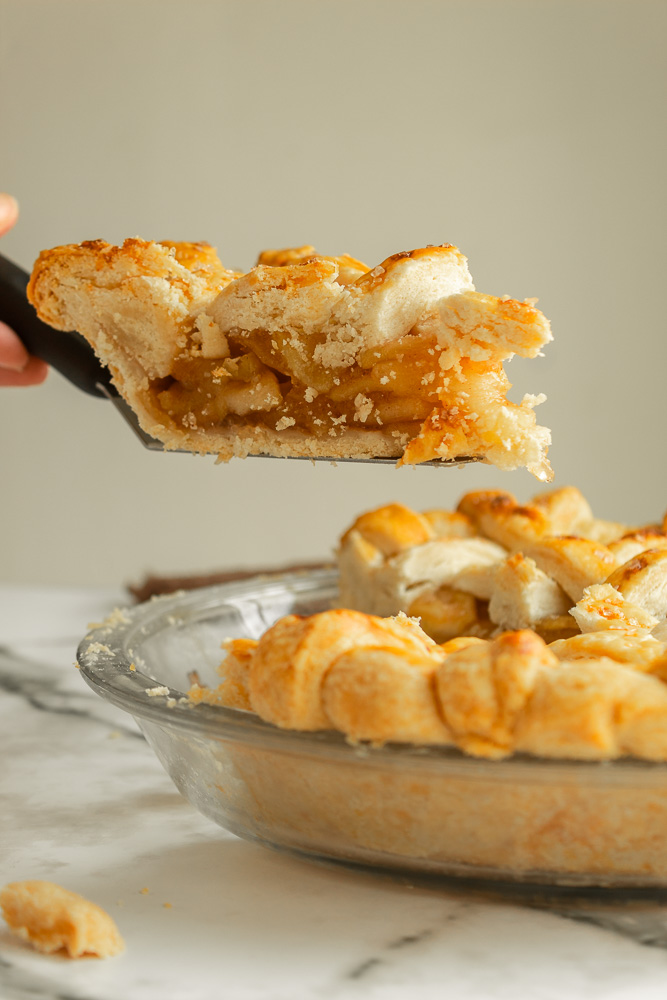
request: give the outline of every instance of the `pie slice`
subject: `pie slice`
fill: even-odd
[[[533,409],[543,396],[526,396],[519,405],[506,400],[509,384],[502,365],[515,354],[534,358],[551,338],[549,323],[530,300],[523,302],[476,293],[463,255],[450,244],[395,254],[373,269],[348,256],[319,257],[311,246],[261,253],[257,266],[244,275],[224,268],[208,244],[152,242],[128,238],[119,248],[100,240],[43,251],[35,265],[27,294],[43,320],[58,329],[80,331],[111,371],[118,390],[135,411],[143,428],[168,448],[215,453],[223,460],[250,454],[344,458],[396,457],[401,465],[473,455],[506,470],[524,466],[543,481],[553,478],[546,456],[550,431],[537,425]]]

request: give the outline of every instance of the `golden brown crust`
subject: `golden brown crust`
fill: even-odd
[[[423,618],[426,629],[438,642],[457,634],[464,626],[472,627],[471,610],[461,598],[471,594],[479,601],[490,601],[488,608],[477,606],[475,617],[480,627],[484,618],[501,629],[533,628],[556,640],[577,631],[576,622],[563,618],[587,586],[603,581],[618,564],[610,549],[588,538],[557,535],[555,529],[596,522],[584,498],[574,488],[561,488],[522,505],[508,492],[484,490],[465,494],[456,512],[434,511],[420,514],[401,505],[390,504],[359,516],[341,539],[338,555],[342,604],[373,614],[394,614],[400,610]],[[372,525],[382,525],[382,543],[370,535]],[[438,592],[443,585],[456,591]]]
[[[627,634],[641,634],[649,631],[658,624],[658,618],[639,605],[626,600],[620,592],[608,582],[604,584],[587,587],[582,597],[570,612],[577,622],[582,633],[597,632],[603,630],[622,631]]]
[[[451,736],[439,713],[437,702],[433,695],[433,684],[436,662],[432,654],[391,647],[373,646],[368,648],[354,648],[337,657],[325,677],[322,686],[322,705],[330,727],[345,733],[351,741],[366,740],[381,744],[389,739],[396,741],[435,744],[449,744]]]
[[[590,505],[577,487],[568,486],[535,495],[531,500],[530,505],[545,514],[549,524],[548,533],[554,535],[577,535],[586,536],[586,529],[590,526],[594,519]]]
[[[526,555],[533,559],[539,568],[556,581],[574,602],[580,599],[586,587],[604,581],[613,570],[616,564],[613,554],[605,547],[588,539],[568,536],[549,536],[524,544],[523,551]]]
[[[512,551],[525,551],[527,542],[547,536],[572,536],[582,538],[605,546],[629,532],[628,526],[595,518],[588,503],[576,487],[567,486],[534,496],[528,504],[520,504],[512,494],[505,491],[487,490],[474,491],[465,495],[460,502],[458,510],[468,515],[482,533],[495,540]]]
[[[431,540],[435,537],[435,532],[428,518],[399,503],[393,503],[365,513],[359,516],[341,539],[343,545],[352,532],[356,532],[386,557],[394,555],[401,551]]]
[[[436,646],[418,627],[407,620],[396,624],[392,620],[372,619],[357,612],[339,609],[306,618],[291,616],[282,619],[263,636],[253,654],[248,673],[248,690],[253,709],[265,719],[282,728],[313,730],[331,727],[321,700],[321,685],[323,678],[338,656],[353,648],[396,645],[401,649],[427,655],[429,648]]]
[[[238,272],[231,271],[223,266],[218,256],[216,249],[206,242],[191,243],[187,242],[160,241],[160,245],[173,250],[175,258],[178,262],[193,273],[206,278],[213,290],[217,290],[222,287],[230,280],[238,276]]]
[[[258,644],[257,640],[238,638],[224,641],[222,645],[227,652],[223,682],[214,689],[202,686],[199,682],[195,682],[189,690],[189,699],[196,704],[223,705],[227,707],[248,711],[252,711],[248,682],[250,665]]]
[[[667,760],[667,687],[655,677],[642,674],[611,660],[574,660],[558,672],[543,672],[538,678],[531,700],[531,709],[518,723],[516,733],[517,748],[539,756],[596,760],[632,756],[647,760],[662,761]]]
[[[189,299],[195,294],[188,275],[195,275],[210,293],[215,294],[236,274],[223,267],[214,248],[204,243],[167,242],[154,243],[135,238],[129,238],[119,247],[100,240],[87,241],[80,244],[65,245],[41,252],[34,265],[27,289],[28,298],[44,321],[59,329],[72,329],[66,301],[68,289],[58,287],[59,282],[90,281],[103,287],[114,288],[121,282],[139,278],[158,279],[178,288]],[[201,295],[201,286],[197,286],[197,293]]]
[[[316,251],[314,247],[310,245],[305,245],[295,248],[286,248],[274,250],[265,250],[260,253],[257,260],[257,265],[263,265],[273,267],[280,267],[300,262],[308,259],[316,255]]]
[[[446,585],[422,590],[411,600],[406,609],[408,615],[419,620],[423,629],[438,643],[444,644],[459,637],[468,635],[478,624],[478,612],[477,601],[474,596]]]
[[[523,551],[526,542],[551,533],[551,525],[547,514],[544,510],[533,505],[521,505],[510,492],[495,490],[481,490],[467,493],[458,504],[457,511],[468,516],[482,534],[498,543],[510,551]]]
[[[527,706],[540,671],[558,668],[560,663],[543,641],[532,631],[506,632],[493,642],[470,646],[446,657],[436,673],[436,689],[445,721],[454,735],[460,748],[476,756],[503,757],[514,750],[514,729]]]
[[[559,659],[570,660],[605,658],[628,666],[639,671],[651,671],[653,666],[661,657],[665,649],[665,643],[653,637],[650,633],[605,629],[595,632],[581,633],[569,638],[552,642],[549,648]]]
[[[599,522],[578,490],[565,486],[520,505],[510,493],[486,490],[466,494],[457,508],[463,524],[450,520],[455,515],[440,510],[433,519],[395,504],[361,515],[342,537],[338,554],[340,598],[342,604],[370,614],[395,614],[401,610],[421,619],[422,628],[438,642],[468,635],[494,640],[503,630],[529,629],[546,642],[558,660],[605,659],[660,677],[667,676],[667,552],[664,535],[651,526],[630,531],[612,522]],[[601,523],[608,538],[617,537],[606,546],[590,538],[556,534],[557,530],[597,533]],[[371,545],[363,525],[382,524],[382,546]],[[452,526],[480,533],[472,538],[446,537]],[[434,540],[421,527],[425,521],[431,531],[441,524],[442,536]],[[487,564],[473,546],[492,545]],[[406,534],[406,525],[420,525],[421,534]],[[461,564],[462,550],[468,545],[470,563]],[[634,557],[620,565],[629,544]]]
[[[289,729],[336,729],[353,741],[366,740],[376,743],[393,741],[457,746],[469,754],[495,759],[517,752],[578,759],[609,759],[629,755],[650,760],[667,760],[667,689],[659,671],[612,659],[613,643],[577,651],[563,643],[549,647],[530,629],[503,633],[490,643],[467,638],[436,647],[411,619],[401,616],[386,620],[338,609],[301,619],[291,615],[275,624],[249,652],[247,689],[251,708],[266,721]],[[601,636],[617,641],[620,636],[608,631]],[[584,635],[580,640],[600,639],[600,635]],[[219,668],[224,677],[226,660]],[[652,642],[664,651],[664,643]]]
[[[466,538],[475,536],[477,531],[471,519],[465,515],[454,511],[450,511],[438,508],[423,511],[422,515],[429,524],[436,537],[457,537]]]
[[[652,526],[629,532],[624,532],[609,542],[608,547],[613,553],[619,566],[625,563],[649,549],[667,548],[667,535]]]
[[[628,601],[642,606],[645,610],[661,619],[667,617],[667,548],[650,548],[630,559],[610,575],[607,582],[613,587]]]

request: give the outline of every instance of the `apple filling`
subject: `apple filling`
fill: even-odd
[[[220,426],[230,417],[236,416],[278,430],[293,426],[315,436],[337,436],[341,425],[380,428],[413,437],[427,418],[442,409],[444,373],[437,366],[435,338],[410,334],[394,342],[362,353],[355,365],[342,369],[328,369],[312,362],[308,365],[299,352],[296,365],[288,344],[279,344],[274,335],[255,331],[236,342],[230,336],[231,350],[243,351],[235,356],[206,358],[201,349],[195,348],[175,360],[169,377],[155,382],[153,388],[162,411],[179,423],[204,428]]]

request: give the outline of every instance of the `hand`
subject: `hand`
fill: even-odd
[[[16,386],[37,385],[44,381],[48,373],[48,365],[43,361],[29,355],[27,351],[12,329],[0,321],[0,386]],[[0,193],[0,236],[12,228],[18,217],[18,203],[8,194]]]

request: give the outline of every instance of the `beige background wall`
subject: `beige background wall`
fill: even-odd
[[[41,248],[92,238],[208,239],[229,265],[250,267],[259,248],[310,243],[327,253],[349,252],[373,265],[392,252],[449,240],[466,252],[479,290],[518,297],[538,296],[557,338],[544,359],[509,365],[517,393],[545,391],[550,398],[538,414],[553,429],[556,484],[576,483],[602,516],[647,521],[667,508],[665,459],[667,335],[663,305],[667,251],[664,185],[667,174],[665,125],[667,5],[643,0],[338,1],[120,0],[0,0],[0,187],[15,193],[23,207],[19,227],[4,240],[0,250],[28,268]],[[150,571],[189,571],[313,558],[329,553],[340,530],[362,509],[394,499],[418,506],[450,505],[467,489],[494,484],[527,498],[539,485],[525,472],[409,470],[250,460],[216,467],[210,459],[146,453],[106,403],[89,399],[54,373],[42,388],[0,391],[0,579],[25,582],[122,583]]]

